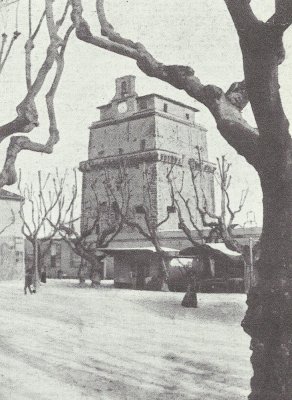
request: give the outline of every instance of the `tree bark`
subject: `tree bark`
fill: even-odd
[[[83,261],[82,259],[79,267],[78,274],[79,283],[80,285],[84,285],[85,283],[85,275],[86,277],[85,270],[85,266]]]
[[[263,196],[263,208],[264,212],[263,229],[261,240],[261,256],[258,266],[258,285],[250,290],[247,301],[248,310],[242,324],[243,328],[251,337],[251,348],[253,352],[251,359],[254,371],[254,375],[251,381],[251,387],[252,391],[249,397],[250,400],[292,400],[292,394],[292,173],[284,174],[274,173],[274,177],[271,172],[261,177]]]
[[[243,328],[251,337],[251,348],[253,352],[251,358],[254,374],[251,380],[251,389],[250,400],[292,400],[292,394],[292,145],[288,122],[281,103],[278,76],[278,67],[284,59],[284,53],[282,39],[284,27],[272,23],[264,24],[240,12],[238,8],[240,3],[246,10],[250,11],[250,4],[235,0],[228,3],[240,39],[247,92],[259,132],[259,160],[256,169],[260,177],[263,195],[263,227],[261,239],[261,255],[257,266],[258,280],[257,285],[250,290],[247,300],[248,309],[242,324]]]
[[[90,278],[91,282],[91,287],[96,288],[97,288],[100,286],[101,276],[101,272],[103,268],[103,264],[99,261],[100,262],[95,262],[91,264]]]
[[[39,263],[39,246],[38,239],[34,239],[33,243],[33,283],[34,291],[36,292],[40,285]]]
[[[169,270],[169,260],[164,257],[164,255],[161,255],[161,263],[159,275],[161,279],[161,291],[168,292],[169,290],[168,284]]]

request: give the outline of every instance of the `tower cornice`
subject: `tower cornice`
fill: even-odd
[[[113,125],[117,125],[123,122],[127,122],[129,121],[151,116],[159,116],[169,120],[172,120],[188,126],[190,127],[194,127],[198,128],[203,131],[207,132],[207,129],[199,124],[183,119],[171,114],[157,111],[157,110],[144,110],[132,114],[127,116],[114,119],[101,120],[93,122],[89,128],[90,130],[94,129],[108,126]]]
[[[128,166],[138,165],[144,162],[161,162],[175,165],[182,166],[182,158],[178,153],[157,149],[152,150],[141,151],[112,156],[102,157],[97,158],[81,162],[79,165],[79,170],[83,172],[88,171],[105,168],[106,167],[118,167],[124,164]]]

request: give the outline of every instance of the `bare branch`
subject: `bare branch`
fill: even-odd
[[[45,70],[45,75],[48,73],[46,61],[50,58],[51,67],[56,59],[57,65],[55,76],[52,84],[46,96],[47,109],[50,123],[49,131],[50,135],[46,143],[44,144],[33,142],[28,137],[22,136],[16,136],[11,138],[7,151],[6,159],[1,173],[0,174],[0,188],[1,186],[14,184],[17,178],[15,166],[15,163],[18,153],[23,150],[27,150],[44,153],[51,154],[55,145],[59,140],[59,133],[57,126],[54,105],[54,99],[62,74],[64,66],[64,53],[70,34],[74,28],[70,26],[66,33],[59,53],[56,48],[52,53],[48,51],[48,54],[45,62],[39,72],[38,76],[40,76],[42,68]],[[34,113],[34,100],[33,102],[34,95],[30,95],[30,92],[36,93],[41,87],[44,80],[43,76],[40,83],[37,78],[27,95],[28,103],[24,101],[25,105],[29,107],[33,104],[33,108],[30,112]],[[11,132],[6,131],[8,137],[11,133]],[[34,88],[35,83],[38,90]],[[1,126],[0,128],[0,138],[1,136]]]
[[[275,26],[281,27],[283,31],[287,29],[292,23],[292,4],[290,0],[276,0],[275,3],[276,7],[275,8],[275,13],[267,22],[267,24],[271,24]]]
[[[240,33],[244,31],[248,31],[250,28],[260,24],[260,21],[256,17],[250,5],[251,0],[224,0],[230,13],[237,31]]]
[[[61,27],[65,20],[68,12],[71,1],[69,0],[67,0],[62,16],[56,23],[57,30],[58,29]]]
[[[31,53],[34,47],[34,40],[37,35],[39,31],[46,14],[46,9],[42,14],[41,18],[40,19],[34,32],[32,34],[31,27],[31,12],[29,12],[29,37],[25,45],[25,60],[26,80],[27,88],[30,89],[31,87]]]
[[[12,36],[8,47],[4,56],[3,60],[0,64],[0,75],[6,63],[9,56],[14,43],[19,36],[21,32],[15,31]],[[1,60],[2,56],[4,50],[4,46],[6,41],[7,36],[6,39],[2,34],[2,39],[1,56],[0,58]]]
[[[2,33],[2,39],[0,53],[0,66],[2,62],[2,59],[4,51],[5,45],[7,41],[7,37],[8,37],[6,33]]]
[[[232,230],[232,224],[236,215],[241,212],[242,209],[245,203],[249,191],[250,190],[246,189],[241,191],[241,196],[238,207],[236,210],[232,210],[231,208],[230,201],[230,197],[228,191],[229,190],[225,190],[225,194],[227,199],[227,203],[226,206],[228,211],[230,215],[229,223],[228,224],[227,229]]]

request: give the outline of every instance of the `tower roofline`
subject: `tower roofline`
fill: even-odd
[[[173,99],[168,97],[166,97],[156,93],[153,93],[145,95],[141,96],[138,96],[137,99],[144,99],[152,97],[156,97],[166,101],[170,102],[174,104],[188,109],[194,112],[199,112],[199,110],[194,107],[190,106],[186,104]],[[111,102],[100,106],[95,107],[98,109],[101,109],[107,107],[111,104]]]

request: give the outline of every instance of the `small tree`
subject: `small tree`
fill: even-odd
[[[169,264],[170,258],[161,245],[161,240],[159,236],[159,229],[163,224],[167,222],[171,214],[174,210],[174,202],[167,208],[165,217],[158,221],[155,214],[156,207],[155,200],[151,192],[152,177],[151,176],[151,167],[147,168],[144,164],[143,175],[143,204],[139,204],[135,205],[135,212],[130,215],[122,215],[126,225],[133,229],[137,230],[145,239],[152,243],[159,257],[160,268],[157,282],[153,282],[153,287],[159,290],[168,290],[168,286],[167,284],[169,273]],[[143,224],[138,220],[137,215],[143,215]]]
[[[184,175],[178,189],[173,174],[173,168],[168,172],[167,177],[170,187],[172,201],[173,201],[178,212],[179,226],[182,230],[187,238],[203,257],[207,257],[212,251],[216,252],[205,245],[205,243],[218,242],[223,242],[229,249],[239,252],[243,255],[243,246],[236,239],[234,233],[234,220],[237,214],[241,212],[246,200],[248,189],[242,190],[240,200],[237,208],[233,210],[230,203],[230,199],[229,190],[232,178],[230,171],[231,163],[227,162],[225,156],[217,159],[217,165],[218,171],[215,176],[220,189],[220,208],[219,213],[216,213],[209,201],[202,186],[202,179],[203,163],[199,155],[199,160],[190,160],[189,164],[192,181],[193,195],[195,202],[191,204],[189,196],[187,199],[183,193]],[[199,262],[199,268],[198,266],[186,271],[189,282],[187,292],[181,304],[187,307],[197,307],[197,294],[198,282],[203,272],[203,264]],[[194,215],[199,213],[199,222],[196,222]],[[187,221],[183,215],[187,214]]]
[[[130,198],[131,197],[125,169],[121,164],[118,171],[120,184],[118,191],[113,184],[113,179],[106,169],[103,170],[101,175],[91,184],[91,200],[90,207],[94,217],[92,218],[83,218],[81,230],[75,228],[74,223],[81,218],[74,218],[74,207],[77,197],[77,182],[76,177],[71,200],[69,208],[71,217],[68,221],[62,220],[57,224],[49,220],[50,224],[54,227],[74,252],[82,258],[81,264],[78,272],[79,280],[81,284],[85,282],[85,263],[89,264],[89,275],[92,287],[99,287],[103,266],[102,261],[106,256],[101,250],[107,247],[122,230],[125,223],[125,219],[128,214]],[[99,185],[102,179],[104,196],[99,199]]]
[[[48,224],[48,218],[55,221],[54,225],[58,225],[60,221],[64,218],[63,214],[67,215],[69,210],[65,208],[65,204],[64,189],[66,174],[61,178],[57,170],[54,177],[49,172],[43,180],[41,171],[38,171],[38,180],[37,187],[26,184],[22,187],[21,176],[21,170],[19,174],[18,188],[25,201],[21,203],[20,212],[20,216],[22,220],[22,232],[26,239],[31,243],[33,250],[33,283],[36,290],[39,283],[40,274],[42,271],[41,261],[45,254],[49,251],[52,239],[58,230],[52,228],[52,224]],[[46,189],[51,185],[51,190]]]

